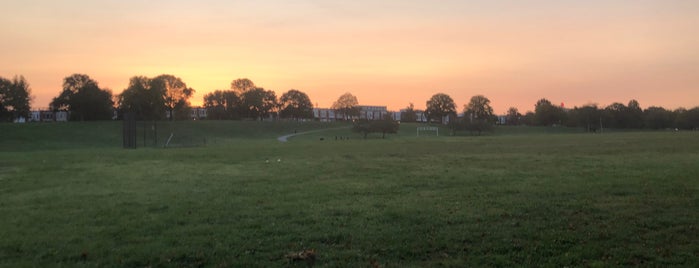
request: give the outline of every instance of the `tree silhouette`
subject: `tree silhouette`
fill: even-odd
[[[283,118],[292,118],[296,119],[305,118],[313,118],[313,106],[309,97],[305,93],[295,89],[292,89],[282,95],[280,99],[280,116]]]
[[[426,111],[428,120],[436,120],[441,123],[443,118],[448,115],[452,115],[456,114],[456,106],[453,100],[449,95],[442,93],[437,93],[430,98],[426,103]]]
[[[680,129],[684,129],[691,130],[699,129],[699,106],[689,110],[683,109],[678,109],[674,112],[676,117],[675,122],[675,126]]]
[[[20,117],[28,117],[30,112],[31,90],[27,81],[23,76],[16,76],[11,80],[0,77],[0,120],[5,121],[11,121]]]
[[[152,79],[144,76],[135,76],[130,79],[129,85],[119,96],[119,107],[122,112],[132,112],[137,114],[142,120],[157,120],[163,118],[165,111],[164,93],[162,87],[154,88],[153,85]]]
[[[409,104],[401,113],[400,118],[402,122],[416,122],[417,120],[417,114],[414,108],[414,104],[413,103],[409,103]]]
[[[535,109],[535,118],[536,124],[544,126],[548,126],[556,124],[562,124],[565,117],[565,111],[561,108],[553,105],[549,100],[543,98],[536,102]]]
[[[167,74],[163,74],[152,79],[152,89],[163,93],[163,101],[170,120],[174,120],[176,116],[181,119],[187,118],[188,114],[186,111],[189,107],[188,99],[192,96],[195,90],[187,87],[187,85],[178,77]]]
[[[600,121],[602,117],[602,110],[599,109],[596,104],[590,104],[580,107],[575,107],[569,111],[568,121],[568,125],[572,127],[582,127],[588,132],[595,132],[603,126],[600,126]]]
[[[481,120],[489,120],[493,115],[493,110],[490,104],[490,100],[482,95],[476,95],[471,98],[468,104],[464,106],[464,112],[465,116],[470,117],[473,121],[474,119]]]
[[[100,89],[97,83],[87,75],[83,74],[74,74],[64,79],[62,92],[58,96],[53,99],[50,105],[53,110],[66,110],[70,111],[71,120],[104,120],[111,119],[113,112],[113,104],[111,91],[104,89]]]
[[[344,119],[347,120],[353,116],[359,116],[360,111],[358,105],[358,101],[355,96],[348,92],[340,96],[337,101],[334,102],[331,108],[335,110],[339,113],[343,115]]]
[[[396,134],[399,128],[399,123],[392,118],[391,115],[385,115],[382,119],[378,120],[359,120],[354,122],[353,129],[354,132],[362,133],[364,139],[366,139],[369,133],[381,132],[384,139],[386,134]]]
[[[522,116],[522,115],[516,107],[510,107],[507,112],[506,119],[506,123],[509,125],[518,125],[520,124],[520,120]]]
[[[231,83],[231,89],[235,91],[238,95],[241,95],[247,91],[251,90],[256,88],[255,84],[249,79],[247,78],[238,78],[240,79],[233,80]]]
[[[644,110],[645,124],[646,127],[652,129],[664,129],[672,127],[675,120],[673,112],[661,107],[656,107],[652,106]]]
[[[627,117],[628,123],[627,127],[632,128],[641,128],[643,125],[643,112],[637,100],[631,99],[633,100],[630,100],[627,106]]]
[[[239,117],[239,112],[241,103],[241,99],[234,91],[230,90],[217,90],[215,91],[204,95],[204,106],[207,110],[207,118],[214,119],[235,119]]]
[[[262,88],[256,88],[247,91],[243,93],[241,97],[242,101],[242,108],[245,113],[248,117],[261,120],[271,115],[274,111],[277,106],[278,106],[275,91],[267,91]]]

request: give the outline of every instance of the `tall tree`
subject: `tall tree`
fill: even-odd
[[[343,115],[344,119],[347,120],[354,116],[359,116],[360,111],[358,106],[358,102],[357,98],[353,95],[348,92],[339,97],[338,100],[334,102],[331,108],[335,110],[339,113]]]
[[[274,91],[269,90],[265,90],[262,88],[257,88],[246,91],[242,95],[242,108],[244,112],[248,117],[261,120],[268,116],[272,115],[278,105],[276,95]]]
[[[464,105],[464,115],[471,118],[473,120],[483,120],[488,121],[493,115],[493,110],[490,104],[490,100],[482,95],[476,95],[471,98],[468,104]]]
[[[87,75],[83,74],[74,74],[64,79],[62,92],[58,96],[53,99],[50,105],[53,110],[66,110],[70,111],[71,120],[104,120],[111,119],[113,115],[113,104],[111,91],[107,89],[100,89],[97,82],[92,79]]]
[[[313,118],[313,106],[311,101],[307,94],[296,89],[292,89],[280,96],[280,116],[283,118],[291,118],[295,119],[306,118]]]
[[[238,95],[241,95],[247,91],[257,88],[256,86],[250,79],[246,78],[238,78],[240,79],[233,80],[231,83],[231,89],[235,91]]]
[[[22,117],[26,118],[29,117],[31,97],[31,90],[27,81],[23,76],[16,76],[11,80],[0,77],[0,120],[13,120]]]
[[[430,98],[426,103],[426,113],[429,121],[436,120],[441,123],[444,117],[450,115],[456,115],[456,106],[453,100],[449,95],[442,93],[437,93]]]
[[[11,119],[11,114],[9,106],[8,108],[6,102],[11,98],[8,96],[12,86],[12,82],[10,80],[0,77],[0,120],[3,121],[10,121]]]
[[[163,95],[162,88],[152,88],[152,79],[144,76],[134,76],[129,80],[129,85],[119,96],[119,107],[122,112],[131,112],[136,114],[141,120],[155,120],[162,119],[165,113],[165,105]]]
[[[637,129],[642,127],[643,125],[643,112],[637,100],[631,99],[633,100],[630,100],[627,106],[627,115],[628,123],[627,127],[631,128],[635,128]]]
[[[182,119],[188,118],[189,113],[185,111],[189,110],[189,99],[195,91],[194,89],[188,87],[180,78],[169,74],[165,74],[156,77],[151,80],[151,87],[156,90],[163,93],[163,101],[167,112],[168,112],[170,120],[174,120],[175,118]]]
[[[507,112],[506,119],[506,123],[509,125],[519,125],[522,115],[516,107],[510,107]]]
[[[207,110],[207,118],[214,119],[233,119],[238,118],[239,110],[241,104],[241,100],[239,96],[234,91],[230,90],[218,90],[204,95],[204,105]]]

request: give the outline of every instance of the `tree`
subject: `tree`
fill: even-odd
[[[627,127],[637,129],[642,127],[643,125],[643,112],[638,102],[638,101],[631,99],[633,100],[630,100],[627,106]]]
[[[507,112],[506,119],[506,123],[509,125],[519,125],[522,114],[519,113],[518,109],[514,107],[510,107]]]
[[[74,74],[64,79],[62,92],[58,96],[53,99],[50,105],[53,110],[66,110],[70,111],[71,120],[104,120],[111,119],[113,115],[113,104],[111,91],[107,89],[100,89],[97,83],[87,75],[83,74]]]
[[[443,118],[443,117],[456,114],[456,106],[453,100],[449,95],[442,93],[437,93],[430,98],[426,103],[426,113],[429,121],[436,120],[441,123]]]
[[[230,90],[218,90],[204,95],[204,106],[207,110],[207,118],[214,119],[234,119],[239,117],[239,108],[241,104],[241,100],[239,96],[234,91]]]
[[[406,122],[416,122],[417,120],[417,114],[414,108],[414,107],[413,103],[410,103],[406,108],[401,111],[401,121]]]
[[[256,88],[244,92],[241,97],[242,101],[242,109],[245,115],[251,118],[261,120],[269,116],[274,112],[276,107],[278,106],[275,91],[267,91],[262,88]]]
[[[11,80],[0,77],[0,120],[4,121],[6,120],[10,121],[22,117],[26,118],[29,117],[31,97],[31,90],[27,81],[23,76],[16,76]]]
[[[187,85],[178,77],[169,74],[165,74],[156,77],[151,80],[151,88],[163,94],[163,101],[170,120],[174,120],[177,116],[178,119],[184,119],[188,118],[189,114],[187,111],[190,107],[188,100],[196,90],[187,87]]]
[[[348,92],[340,96],[337,101],[334,102],[331,108],[335,110],[339,113],[343,115],[344,119],[347,120],[353,116],[359,116],[360,111],[358,105],[358,101],[355,96]]]
[[[3,121],[8,121],[12,120],[11,117],[11,113],[7,104],[6,103],[10,99],[9,94],[10,91],[12,86],[12,82],[11,81],[4,78],[0,77],[0,120]]]
[[[313,118],[313,106],[310,99],[307,94],[298,90],[292,89],[287,92],[283,94],[280,99],[280,117],[285,118],[291,118],[295,119],[306,118]]]
[[[369,133],[375,133],[382,132],[382,140],[386,134],[396,134],[399,128],[399,123],[393,119],[390,115],[386,115],[380,120],[359,120],[354,123],[353,130],[354,132],[358,132],[363,134],[363,138],[365,139]]]
[[[542,98],[535,104],[535,124],[543,126],[548,126],[556,124],[562,124],[565,118],[565,111],[561,108],[553,105],[548,99]]]
[[[490,100],[484,96],[480,95],[477,95],[472,97],[467,105],[464,105],[464,115],[471,118],[473,120],[484,120],[486,121],[493,116],[493,110],[490,104]]]
[[[141,120],[155,120],[162,119],[165,113],[165,102],[163,97],[165,93],[162,87],[158,88],[152,87],[152,79],[144,76],[135,76],[130,79],[129,85],[119,96],[119,107],[122,112],[131,112],[136,114]]]
[[[257,88],[253,82],[250,79],[246,78],[238,78],[240,79],[233,80],[231,83],[231,89],[235,91],[238,95],[241,95],[247,91]]]

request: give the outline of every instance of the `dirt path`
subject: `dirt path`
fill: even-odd
[[[277,137],[277,140],[280,142],[287,142],[289,138],[300,135],[308,134],[313,133],[326,131],[331,130],[344,129],[349,128],[351,127],[339,127],[337,128],[332,128],[315,130],[302,132],[294,133],[281,136]]]

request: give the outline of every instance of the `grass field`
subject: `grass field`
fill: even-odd
[[[220,122],[204,121],[162,125],[158,135],[177,132],[194,139],[206,139],[195,147],[163,149],[161,145],[133,150],[121,149],[121,125],[116,122],[49,124],[0,124],[0,266],[9,267],[281,267],[306,267],[306,263],[289,262],[284,255],[312,248],[317,252],[316,267],[367,267],[482,266],[602,266],[633,265],[656,266],[696,266],[699,261],[699,132],[634,132],[591,135],[565,129],[499,128],[489,136],[415,137],[415,125],[403,124],[399,135],[363,140],[340,124],[302,123]],[[295,137],[285,144],[276,141],[275,136],[321,128],[334,129]],[[335,135],[351,138],[334,141]]]

